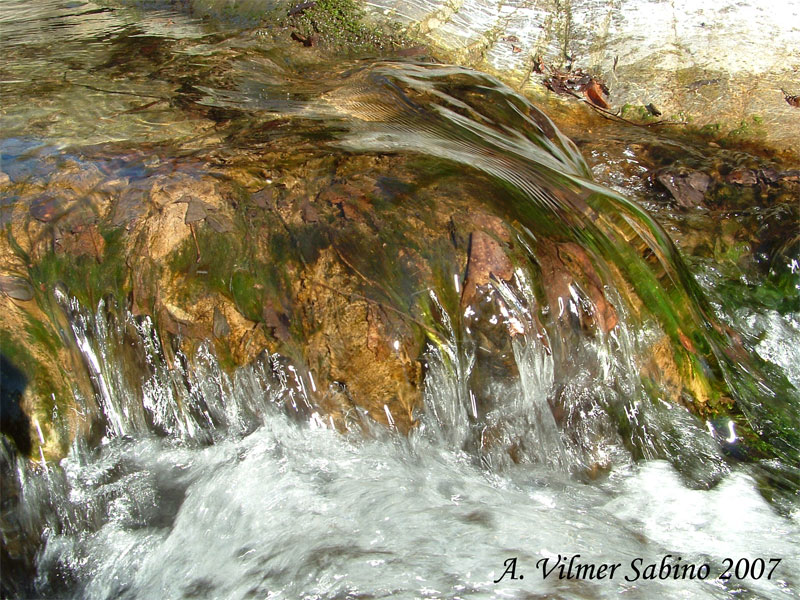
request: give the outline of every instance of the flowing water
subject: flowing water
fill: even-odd
[[[349,212],[379,230],[396,213],[409,221],[380,230],[376,247],[365,247],[358,229],[334,235],[334,246],[350,269],[372,283],[364,292],[419,328],[424,337],[422,399],[407,435],[386,403],[378,418],[358,401],[341,424],[325,412],[313,369],[298,356],[265,352],[245,367],[226,369],[210,342],[186,351],[165,345],[153,320],[100,290],[42,284],[51,316],[92,384],[89,395],[76,384],[73,411],[96,425],[77,435],[61,462],[16,459],[4,443],[3,594],[20,597],[89,598],[368,598],[792,598],[800,594],[800,542],[798,412],[800,317],[790,295],[797,292],[797,244],[774,244],[764,249],[770,270],[742,258],[736,269],[701,252],[680,256],[673,243],[705,217],[652,205],[615,159],[638,165],[635,151],[656,134],[620,131],[586,144],[593,168],[543,113],[487,74],[408,58],[369,55],[326,58],[294,46],[283,29],[257,29],[233,16],[214,21],[160,4],[110,5],[73,1],[28,3],[0,2],[2,118],[3,227],[31,188],[55,181],[65,164],[133,188],[165,174],[210,172],[220,179],[301,187],[332,178],[329,159],[386,190],[368,218]],[[500,216],[508,257],[470,255],[470,261],[501,262],[480,285],[424,225],[442,207]],[[581,563],[621,563],[614,577],[597,580],[546,574],[541,565],[579,554]],[[761,232],[798,215],[790,208],[755,214]],[[424,257],[411,267],[389,266],[398,243]],[[295,262],[305,264],[316,254],[300,244]],[[503,574],[510,558],[516,558],[516,578]],[[66,416],[53,414],[53,427],[68,427]],[[244,307],[244,296],[230,285],[227,293]],[[754,569],[738,576],[740,558]],[[706,577],[685,576],[706,564]],[[719,579],[731,562],[733,577]],[[628,148],[614,159],[613,146]]]

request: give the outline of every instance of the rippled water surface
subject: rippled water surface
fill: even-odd
[[[238,187],[242,204],[253,189],[276,189],[276,198],[368,181],[373,205],[338,203],[349,223],[324,230],[343,265],[369,284],[348,301],[368,301],[420,329],[421,402],[404,421],[385,404],[370,412],[358,398],[341,420],[325,413],[325,394],[301,354],[262,353],[249,365],[229,370],[207,343],[190,353],[163,347],[152,319],[104,297],[59,285],[44,289],[94,393],[71,409],[97,424],[77,437],[61,463],[18,462],[4,445],[4,555],[3,593],[13,597],[130,598],[793,598],[800,594],[800,511],[798,507],[798,322],[795,281],[797,237],[774,243],[797,210],[756,208],[745,215],[770,241],[756,258],[732,256],[726,228],[746,211],[733,207],[725,215],[673,210],[637,176],[641,147],[705,158],[698,148],[630,129],[578,136],[589,162],[541,111],[488,75],[413,58],[317,52],[293,43],[285,30],[231,15],[214,21],[184,5],[1,1],[0,5],[2,122],[0,224],[11,223],[22,202],[45,220],[59,199],[37,199],[64,172],[89,174],[98,181],[92,193],[115,198],[173,176],[181,182],[204,174]],[[621,563],[614,578],[596,581],[547,575],[537,565],[579,555],[584,563]],[[459,214],[498,223],[480,243],[508,248],[504,260],[459,240]],[[719,579],[726,562],[781,559],[772,576]],[[665,557],[669,565],[707,565],[707,579],[635,577]],[[301,237],[293,260],[306,267],[321,250]],[[139,213],[133,201],[117,205],[122,225]],[[478,259],[501,264],[476,284]],[[708,227],[711,244],[694,239],[694,226]],[[419,260],[409,266],[395,258],[397,246]],[[518,578],[500,578],[513,557]],[[187,279],[208,274],[196,265],[185,268]],[[247,312],[232,282],[225,291]],[[456,216],[439,220],[442,205]]]

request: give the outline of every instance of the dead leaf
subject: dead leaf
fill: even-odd
[[[423,56],[429,54],[429,49],[425,46],[415,46],[408,48],[404,48],[397,51],[397,56],[404,57],[416,57]]]
[[[682,332],[678,330],[678,336],[680,341],[682,345],[688,352],[695,353],[696,351],[694,346],[690,339]]]
[[[231,332],[230,326],[225,316],[219,308],[215,306],[213,313],[213,335],[218,339],[227,337]]]
[[[34,296],[34,290],[32,286],[27,280],[20,277],[9,275],[0,275],[0,291],[11,298],[22,301],[26,301],[31,300]]]
[[[729,183],[745,186],[754,186],[757,182],[756,172],[751,169],[742,168],[736,169],[727,175],[726,180]]]
[[[71,234],[65,235],[62,241],[64,251],[74,256],[82,256],[87,255],[99,260],[103,255],[105,247],[105,240],[99,232],[96,226],[92,224],[79,227],[74,230]]]
[[[510,280],[513,275],[513,266],[502,245],[493,237],[481,230],[476,230],[471,234],[469,256],[462,300],[463,305],[469,304],[475,294],[477,287],[488,284],[493,276],[505,281]]]
[[[268,304],[263,307],[262,314],[264,320],[264,324],[272,330],[272,334],[278,339],[282,341],[288,341],[291,336],[289,329],[289,321],[288,316],[283,313],[280,313],[272,306]]]
[[[650,114],[655,117],[658,117],[662,115],[662,113],[658,108],[657,109],[653,103],[648,103],[645,107],[649,114]]]
[[[291,38],[296,41],[302,43],[306,47],[310,47],[314,45],[317,40],[315,35],[306,36],[296,31],[291,33]]]
[[[301,205],[301,216],[302,220],[306,223],[315,223],[319,221],[319,214],[315,207],[307,200]]]
[[[583,92],[592,104],[608,110],[609,106],[606,100],[602,84],[593,78]]]
[[[298,4],[294,6],[288,11],[287,16],[292,16],[301,15],[307,10],[314,8],[316,5],[316,1],[311,1]]]
[[[791,95],[783,89],[781,90],[784,95],[785,101],[791,106],[796,107],[800,107],[800,96],[796,95]]]
[[[36,219],[42,222],[50,222],[63,215],[66,211],[67,201],[59,197],[54,196],[48,192],[31,202],[29,209],[30,214]]]
[[[273,191],[270,187],[267,187],[262,189],[255,193],[251,196],[251,200],[260,208],[268,208],[272,205],[274,196]]]
[[[196,199],[189,200],[184,222],[187,224],[193,223],[205,219],[207,215],[207,211],[204,203]]]
[[[206,217],[206,221],[213,230],[218,233],[226,233],[233,230],[233,223],[225,216],[217,214],[211,214]]]
[[[666,170],[659,173],[656,178],[670,193],[679,205],[688,208],[696,207],[702,205],[705,198],[706,191],[711,187],[712,181],[711,177],[704,173],[696,171],[682,172],[673,172]]]

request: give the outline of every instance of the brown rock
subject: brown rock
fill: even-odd
[[[200,178],[181,172],[159,179],[153,184],[149,194],[151,199],[157,206],[164,206],[176,202],[186,202],[192,199],[196,199],[204,202],[207,208],[216,209],[222,208],[224,202],[218,191],[216,183],[209,178]]]
[[[49,182],[49,186],[70,190],[80,195],[86,195],[103,181],[104,177],[97,166],[90,164],[84,164],[72,163],[51,176]]]
[[[164,258],[180,245],[191,233],[189,227],[185,224],[186,204],[179,203],[165,206],[163,210],[148,217],[147,224],[141,241],[151,257],[157,261]]]
[[[126,226],[132,222],[137,220],[146,214],[147,210],[147,199],[145,194],[142,190],[135,188],[129,188],[123,191],[115,203],[111,215],[111,223],[113,227]]]
[[[696,171],[681,172],[663,171],[657,175],[657,180],[665,187],[680,206],[687,208],[691,208],[701,206],[704,201],[706,192],[710,188],[712,181],[711,177],[704,173]]]
[[[30,205],[29,211],[31,216],[40,221],[45,223],[50,222],[59,218],[65,214],[68,206],[68,202],[65,198],[57,196],[50,192],[48,192],[33,201]]]
[[[317,389],[324,390],[333,385],[340,391],[326,398],[329,405],[339,400],[339,405],[327,407],[336,422],[342,423],[355,404],[364,408],[372,418],[385,424],[392,424],[404,433],[414,424],[413,412],[420,402],[421,369],[415,358],[420,350],[410,325],[395,313],[347,292],[357,289],[359,279],[352,279],[345,274],[346,267],[340,263],[334,251],[325,250],[299,281],[296,303],[301,322],[307,328],[305,350],[307,363],[317,382]]]

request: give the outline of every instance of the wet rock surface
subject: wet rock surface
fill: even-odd
[[[176,361],[178,351],[190,356],[202,343],[211,342],[223,364],[231,369],[258,361],[265,351],[280,355],[312,374],[316,405],[293,409],[316,412],[342,430],[352,427],[360,410],[376,421],[405,432],[415,425],[420,407],[425,339],[437,339],[437,308],[432,315],[429,294],[455,283],[460,295],[447,310],[470,315],[466,322],[481,341],[474,384],[519,376],[510,342],[527,330],[519,318],[493,319],[506,306],[492,290],[498,285],[514,285],[514,256],[519,250],[515,225],[482,201],[476,182],[454,176],[420,182],[414,157],[355,156],[345,159],[320,157],[311,148],[293,147],[295,168],[281,166],[282,153],[260,156],[261,175],[254,177],[245,167],[255,156],[228,157],[224,165],[159,157],[136,178],[69,177],[59,170],[16,187],[9,225],[2,236],[3,269],[24,275],[3,275],[3,292],[21,325],[6,320],[3,333],[18,345],[26,367],[60,385],[54,405],[64,415],[74,405],[65,366],[78,360],[75,348],[55,332],[64,325],[63,309],[53,299],[54,290],[62,289],[86,307],[96,307],[101,299],[113,296],[117,309],[154,320],[159,341],[169,361]],[[544,305],[563,309],[552,317],[580,335],[611,332],[618,324],[618,315],[588,254],[575,243],[542,241],[537,242],[536,253]],[[66,180],[74,197],[49,219],[30,208],[54,186],[60,190]],[[95,426],[70,419],[46,431],[50,456],[57,455],[77,429]],[[101,148],[81,156],[91,174],[118,157]],[[42,347],[38,338],[19,334],[26,319],[38,320],[53,344]],[[491,385],[479,394],[479,404],[488,411],[494,401]],[[96,383],[84,375],[77,387],[89,396]],[[25,406],[45,420],[32,391]]]
[[[5,142],[13,159],[4,164],[0,273],[9,314],[2,333],[38,387],[22,402],[43,424],[48,456],[58,456],[78,428],[96,437],[102,415],[80,415],[75,390],[88,399],[102,392],[99,375],[73,366],[87,346],[100,345],[103,327],[112,327],[124,367],[119,387],[139,390],[159,369],[134,355],[150,345],[178,379],[190,380],[191,363],[208,343],[228,374],[278,355],[314,390],[314,400],[291,408],[347,428],[357,413],[406,432],[418,421],[428,344],[476,354],[476,401],[489,413],[499,396],[490,381],[519,379],[515,343],[533,345],[556,358],[553,389],[570,389],[569,378],[580,376],[567,363],[598,363],[591,347],[609,344],[621,330],[654,329],[631,353],[648,357],[647,380],[669,400],[685,404],[700,415],[730,411],[730,399],[718,364],[730,337],[706,305],[701,306],[668,238],[645,215],[590,183],[583,161],[542,112],[487,75],[415,60],[324,61],[315,47],[296,52],[234,33],[211,46],[194,41],[149,40],[145,45],[153,60],[137,61],[123,39],[114,57],[98,61],[112,74],[129,70],[142,88],[106,91],[105,83],[62,82],[52,94],[97,93],[100,122],[41,121],[41,135],[60,140],[55,147],[28,141]],[[626,190],[645,189],[644,205],[659,214],[685,254],[753,260],[736,225],[744,214],[766,264],[786,255],[781,211],[789,213],[793,166],[746,159],[712,141],[727,158],[710,164],[694,140],[664,139],[641,130],[605,162]],[[578,140],[590,152],[606,143],[593,121],[589,126],[575,122]],[[42,118],[42,107],[16,106],[16,133],[26,116]],[[190,394],[193,383],[168,383]],[[157,63],[177,48],[182,50],[163,66]],[[559,412],[555,391],[545,400]],[[160,398],[159,411],[177,401]]]
[[[705,194],[710,188],[712,181],[711,177],[701,172],[672,172],[666,171],[657,175],[657,180],[668,190],[679,206],[686,208],[692,208],[702,205],[705,198]]]
[[[721,145],[705,134],[692,138],[681,136],[673,140],[650,135],[643,129],[630,128],[626,134],[604,138],[602,127],[593,134],[596,138],[578,136],[578,143],[592,162],[595,175],[606,184],[617,189],[624,188],[663,224],[684,255],[699,260],[712,260],[734,278],[778,278],[791,274],[791,264],[798,254],[796,224],[800,218],[797,200],[800,195],[796,174],[797,156],[747,144],[735,145],[731,139]],[[617,149],[597,150],[603,142]],[[595,162],[600,156],[609,161],[602,164]],[[785,309],[795,302],[786,298]]]
[[[251,363],[265,351],[280,353],[308,366],[317,385],[320,408],[342,428],[358,406],[378,421],[407,432],[415,422],[414,410],[419,407],[424,329],[414,315],[414,297],[429,284],[431,254],[419,251],[426,246],[446,248],[463,273],[467,261],[467,247],[456,249],[450,241],[446,222],[456,213],[466,222],[470,204],[449,193],[440,199],[440,208],[423,217],[418,206],[403,203],[402,160],[393,161],[387,172],[384,159],[356,158],[325,173],[330,161],[310,157],[298,175],[287,173],[239,183],[235,169],[224,171],[191,163],[160,161],[160,167],[122,185],[112,178],[92,177],[70,179],[71,201],[41,201],[42,192],[67,180],[62,172],[23,185],[2,238],[3,268],[27,275],[2,275],[2,293],[20,321],[38,319],[54,343],[49,355],[38,339],[20,333],[26,328],[4,318],[4,335],[20,347],[18,354],[29,356],[24,366],[49,379],[63,382],[66,375],[58,357],[73,352],[56,334],[52,315],[61,312],[52,295],[59,285],[89,308],[109,293],[136,315],[155,319],[162,346],[191,348],[210,339],[230,367]],[[468,287],[487,283],[490,275],[510,277],[510,262],[495,240],[473,226],[466,236],[474,239]],[[73,402],[67,384],[57,394],[57,405],[65,412]],[[487,215],[488,229],[509,239],[498,218]],[[96,173],[91,160],[110,160],[102,154],[84,158],[86,168]],[[31,395],[27,410],[41,416],[41,409]],[[70,434],[63,431],[56,437],[59,445],[67,442]],[[303,176],[307,168],[316,174],[312,179]]]

